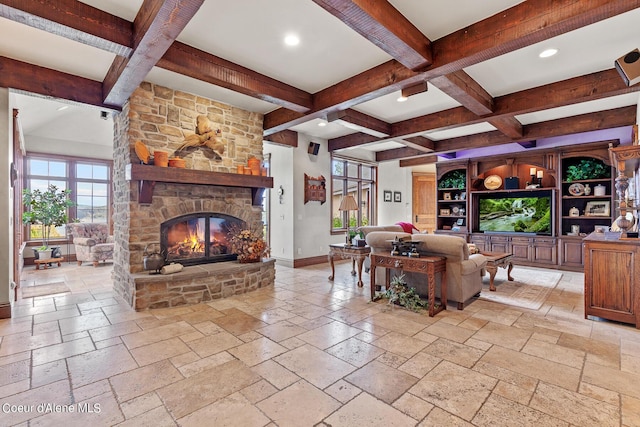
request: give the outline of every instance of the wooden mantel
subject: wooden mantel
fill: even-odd
[[[256,176],[231,173],[215,172],[180,168],[162,167],[140,164],[127,164],[124,177],[129,181],[134,180],[139,181],[139,203],[150,204],[152,200],[153,192],[156,182],[161,182],[185,184],[252,188],[252,205],[260,205],[262,201],[262,196],[266,188],[273,188],[273,177]]]

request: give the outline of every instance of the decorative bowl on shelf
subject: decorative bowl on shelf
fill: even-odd
[[[584,195],[584,186],[580,183],[574,183],[569,186],[568,191],[570,195],[575,196],[579,196]]]

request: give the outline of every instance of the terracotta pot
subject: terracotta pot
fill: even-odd
[[[175,158],[169,159],[168,163],[170,167],[183,168],[185,168],[186,164],[186,162],[184,159],[177,157]]]
[[[249,167],[252,171],[252,175],[260,175],[261,161],[254,157],[252,157],[248,159],[248,165]]]
[[[166,167],[168,166],[168,153],[163,151],[154,151],[154,164],[155,166]]]
[[[237,168],[237,173],[240,174],[244,174],[244,165],[238,165]]]

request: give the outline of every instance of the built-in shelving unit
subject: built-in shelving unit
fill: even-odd
[[[467,162],[454,162],[452,163],[446,163],[438,166],[437,180],[436,211],[436,233],[457,234],[466,238],[467,234],[468,196],[467,190],[468,186]]]

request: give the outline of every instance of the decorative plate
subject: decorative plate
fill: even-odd
[[[579,196],[584,195],[584,186],[580,183],[574,183],[569,186],[568,191],[570,195],[575,196]]]
[[[148,164],[150,160],[150,154],[145,144],[140,141],[136,141],[134,145],[135,151],[135,152],[138,157],[144,164]]]
[[[492,190],[498,189],[502,184],[502,179],[500,176],[496,175],[490,175],[484,179],[484,185],[487,189]]]
[[[458,215],[459,213],[460,208],[458,206],[454,206],[452,209],[452,211],[454,215]]]

